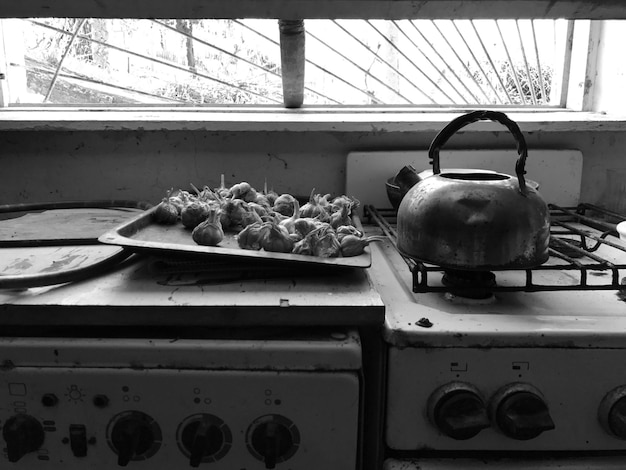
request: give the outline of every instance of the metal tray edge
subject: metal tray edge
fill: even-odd
[[[156,210],[156,206],[132,218],[120,225],[102,234],[98,239],[100,243],[119,246],[134,251],[154,254],[181,255],[188,256],[193,255],[210,256],[246,258],[250,259],[308,264],[312,264],[353,268],[367,268],[371,266],[371,250],[366,246],[364,254],[353,257],[326,258],[288,253],[277,253],[260,250],[259,251],[218,247],[212,247],[197,245],[181,245],[156,241],[148,242],[131,238],[135,234],[145,227],[150,225],[152,213]],[[355,214],[354,223],[357,228],[362,229],[360,219]]]

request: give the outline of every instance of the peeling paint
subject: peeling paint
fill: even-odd
[[[549,16],[549,14],[553,7],[556,5],[557,1],[558,0],[551,0],[546,7],[544,14],[545,16]]]
[[[20,272],[24,271],[32,267],[33,263],[28,259],[19,258],[21,259],[17,259],[12,263],[7,266],[3,269],[3,272],[11,271],[16,270],[14,271]]]
[[[54,272],[60,271],[65,267],[71,264],[75,264],[75,268],[81,265],[88,260],[88,256],[84,255],[68,255],[58,260],[54,260],[50,266],[45,268],[41,270],[41,273]],[[76,263],[75,260],[81,260]]]
[[[288,169],[288,163],[286,159],[278,157],[278,156],[272,153],[267,153],[269,160],[275,159],[279,161],[283,164],[284,169]]]

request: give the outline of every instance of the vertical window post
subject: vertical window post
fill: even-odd
[[[21,20],[11,19],[0,19],[0,107],[8,107],[10,103],[19,103],[28,102],[27,93],[26,62],[24,40],[23,23]]]
[[[9,102],[8,75],[8,60],[5,50],[5,42],[4,38],[5,34],[5,26],[4,24],[6,20],[0,19],[0,108],[8,107]]]
[[[279,20],[281,59],[283,94],[284,106],[288,108],[298,108],[302,106],[304,97],[305,42],[304,20]]]

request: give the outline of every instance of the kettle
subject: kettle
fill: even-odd
[[[519,269],[535,267],[545,262],[549,256],[550,219],[547,205],[534,185],[528,185],[525,176],[525,164],[527,157],[527,145],[518,125],[502,112],[487,110],[480,110],[465,114],[453,120],[440,131],[429,146],[429,158],[433,168],[432,175],[419,180],[403,197],[397,212],[397,243],[399,251],[409,258],[451,269],[477,270]],[[441,171],[439,150],[455,132],[468,125],[481,120],[490,120],[504,125],[516,139],[518,156],[515,166],[515,176],[488,170]]]

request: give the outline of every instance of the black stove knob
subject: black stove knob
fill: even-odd
[[[135,460],[144,460],[155,454],[160,445],[161,438],[160,431],[156,422],[146,414],[136,411],[130,411],[117,416],[111,423],[109,433],[109,443],[113,450],[118,454],[118,466],[127,466],[130,461]]]
[[[544,432],[555,429],[555,424],[551,418],[547,404],[538,392],[531,387],[524,384],[520,384],[504,390],[496,401],[494,417],[497,425],[506,436],[519,440],[527,440],[535,438]]]
[[[9,462],[16,462],[27,453],[36,451],[43,445],[44,439],[44,433],[42,425],[34,417],[24,414],[19,414],[8,419],[3,426],[3,437],[6,443],[7,454]]]
[[[253,455],[264,462],[266,469],[274,469],[277,463],[285,461],[295,453],[299,444],[299,434],[294,424],[284,417],[277,415],[267,415],[267,416],[257,419],[250,428],[248,432],[248,448]]]
[[[202,461],[214,461],[222,456],[222,451],[226,445],[230,445],[227,437],[222,430],[222,422],[209,415],[200,415],[186,424],[185,424],[180,432],[180,444],[184,453],[189,456],[189,462],[191,467],[198,467]]]
[[[605,396],[600,405],[598,416],[600,422],[605,431],[610,434],[619,439],[626,440],[626,386],[621,386],[614,389]]]
[[[612,434],[616,437],[622,439],[626,439],[626,397],[618,400],[611,408],[609,412],[608,421],[609,428]]]
[[[477,390],[471,385],[459,382],[455,382],[446,385],[435,391],[429,400],[428,412],[431,422],[445,435],[457,440],[466,440],[475,436],[482,430],[491,426],[484,402]]]

